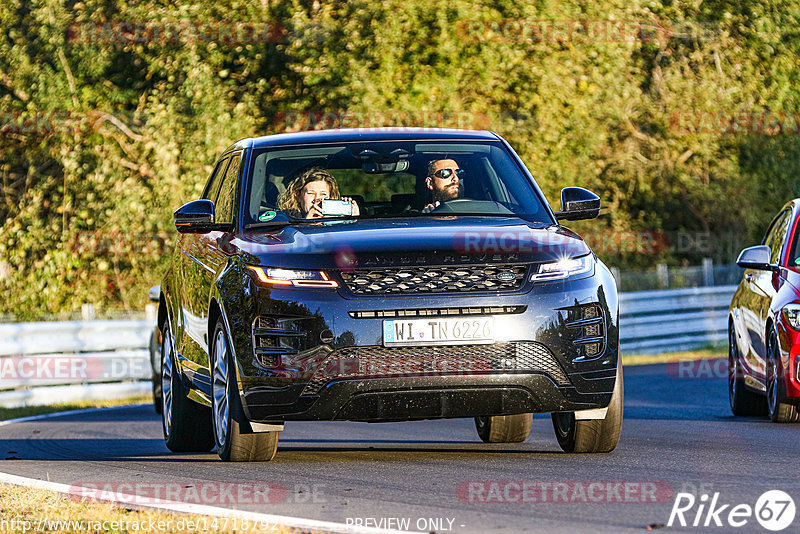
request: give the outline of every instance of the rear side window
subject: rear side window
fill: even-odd
[[[219,193],[215,203],[215,222],[232,222],[235,203],[236,188],[241,156],[240,154],[236,154],[231,158],[220,187]]]

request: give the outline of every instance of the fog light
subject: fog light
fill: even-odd
[[[600,350],[600,344],[598,343],[591,343],[586,345],[585,344],[586,355],[589,356],[593,356],[599,354]]]

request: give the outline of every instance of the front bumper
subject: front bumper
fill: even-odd
[[[546,376],[539,374],[496,374],[498,375],[384,378],[336,381],[329,384],[317,395],[300,396],[292,406],[269,404],[270,394],[254,388],[244,394],[253,421],[316,420],[389,421],[467,417],[582,410],[609,406],[612,391],[582,395],[570,387],[559,388]],[[611,378],[604,381],[613,385],[614,375],[611,370]]]
[[[782,364],[781,375],[784,380],[786,394],[788,398],[793,399],[800,400],[800,333],[787,324],[785,318],[780,313],[777,325]]]
[[[350,298],[336,291],[311,291],[250,286],[250,298],[238,299],[236,307],[226,307],[238,366],[240,394],[247,417],[256,422],[275,422],[287,420],[337,420],[382,421],[512,414],[518,413],[572,411],[607,407],[613,390],[618,358],[618,309],[616,287],[608,270],[600,263],[594,276],[580,280],[542,284],[513,293],[482,295],[426,295]],[[442,307],[468,309],[487,307],[517,310],[496,315],[495,345],[470,345],[472,351],[491,353],[501,346],[539,346],[549,353],[553,363],[522,366],[496,363],[502,359],[483,358],[477,367],[469,366],[453,372],[439,372],[423,366],[399,373],[352,372],[327,375],[324,364],[311,373],[295,364],[303,356],[319,363],[353,349],[384,352],[382,318],[366,318],[357,312],[380,310],[428,310]],[[260,316],[295,317],[306,341],[294,355],[279,355],[271,366],[255,353],[254,321]],[[604,320],[602,352],[587,359],[577,340],[583,331],[575,326],[574,310],[593,305],[600,309]],[[414,347],[415,351],[437,355],[437,348]]]

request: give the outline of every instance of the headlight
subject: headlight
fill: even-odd
[[[324,272],[320,271],[310,271],[286,269],[274,268],[266,268],[251,266],[247,267],[254,272],[261,283],[278,286],[292,287],[325,288],[334,288],[338,287],[338,283],[334,280],[330,280]]]
[[[531,281],[549,281],[584,278],[590,276],[594,273],[594,257],[592,253],[581,257],[565,259],[550,263],[540,264],[536,273],[531,276]]]
[[[782,310],[783,315],[786,320],[793,329],[800,331],[800,303],[793,303],[785,306]]]

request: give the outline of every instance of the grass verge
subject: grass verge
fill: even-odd
[[[294,533],[300,530],[273,524],[261,524],[242,519],[173,513],[154,509],[130,509],[107,503],[92,501],[78,501],[56,492],[0,483],[0,532],[24,533],[37,532],[81,533],[90,532],[103,533],[107,532],[128,533],[156,532],[161,533],[207,532],[224,533],[242,532],[253,533]]]
[[[29,406],[10,408],[6,408],[0,407],[0,420],[4,420],[56,412],[97,407],[107,407],[131,404],[152,404],[152,397],[150,394],[122,399],[108,400],[93,400],[79,401],[67,403],[37,406]]]
[[[714,346],[711,347],[690,351],[657,354],[653,355],[632,355],[622,354],[623,365],[641,365],[694,360],[723,358],[727,357],[727,346]]]
[[[141,533],[151,532],[166,533],[176,533],[204,531],[218,533],[294,533],[300,530],[273,524],[259,524],[238,518],[191,515],[146,508],[137,509],[91,500],[80,500],[52,491],[0,483],[0,532],[22,533],[39,532],[80,533],[90,532]],[[14,408],[0,408],[0,420],[78,409],[136,404],[152,404],[152,396],[147,395],[122,399],[102,401],[92,400],[44,406],[33,406]]]

